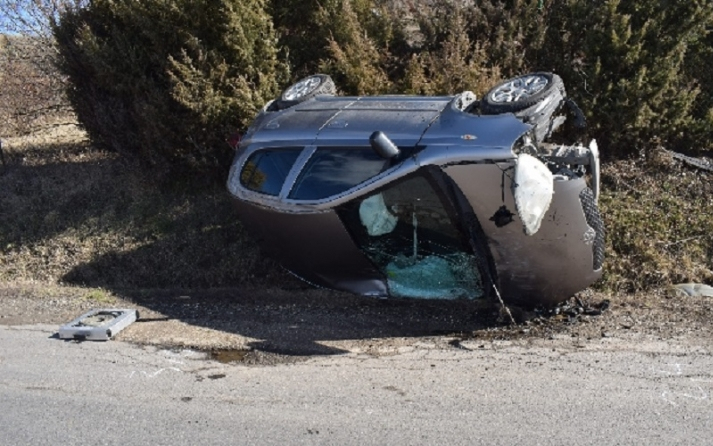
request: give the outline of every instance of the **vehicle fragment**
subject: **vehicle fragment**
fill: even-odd
[[[452,96],[337,96],[333,82],[325,75],[310,76],[287,88],[281,96],[265,105],[241,139],[226,182],[244,225],[265,250],[293,274],[312,284],[372,296],[460,299],[487,298],[498,292],[506,302],[527,305],[555,305],[601,277],[604,252],[604,228],[597,204],[599,189],[599,150],[595,141],[557,142],[552,135],[572,117],[575,128],[585,124],[583,113],[567,95],[562,80],[554,73],[531,73],[505,81],[492,88],[480,101],[469,90]]]
[[[138,311],[131,309],[96,309],[88,312],[68,323],[60,327],[58,334],[60,339],[89,340],[98,340],[105,341],[110,339],[122,330],[127,327],[138,319]]]
[[[676,284],[671,287],[676,294],[683,297],[713,297],[713,287],[705,284],[695,283],[683,283],[681,284]]]
[[[669,154],[675,159],[681,161],[686,164],[706,171],[713,172],[713,160],[708,159],[704,158],[698,158],[689,156],[676,152],[663,149],[665,153]]]

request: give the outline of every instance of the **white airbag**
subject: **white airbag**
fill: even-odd
[[[367,230],[369,236],[380,236],[391,232],[395,227],[397,222],[397,218],[389,212],[385,204],[382,194],[377,194],[362,201],[359,208],[359,214],[361,222]]]
[[[524,225],[524,230],[527,235],[534,235],[539,229],[542,221],[551,203],[554,192],[553,185],[553,175],[544,163],[529,154],[519,154],[517,161],[513,185],[513,194],[518,214]]]

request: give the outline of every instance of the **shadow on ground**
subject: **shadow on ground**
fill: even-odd
[[[346,353],[343,349],[328,346],[329,342],[345,340],[368,341],[389,338],[421,337],[468,333],[497,325],[490,305],[483,301],[446,301],[367,298],[339,292],[301,287],[298,281],[293,288],[273,288],[255,287],[236,290],[217,290],[124,292],[123,297],[143,307],[159,313],[169,319],[176,319],[194,326],[199,326],[256,339],[248,347],[261,352],[295,356],[328,355]]]
[[[451,301],[382,300],[311,288],[281,270],[275,263],[261,256],[255,244],[244,233],[225,190],[187,191],[155,188],[150,181],[112,154],[94,151],[88,144],[45,144],[8,154],[8,166],[0,177],[0,278],[29,281],[58,280],[64,284],[108,290],[160,317],[254,339],[249,346],[257,352],[295,356],[340,354],[346,351],[330,345],[330,341],[354,340],[368,342],[391,338],[420,337],[472,331],[495,325],[490,307],[483,302]],[[201,288],[192,292],[165,290],[189,288]]]

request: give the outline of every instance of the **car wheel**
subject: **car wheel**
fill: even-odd
[[[280,97],[276,102],[277,108],[282,109],[288,108],[312,98],[321,95],[334,95],[336,92],[336,87],[330,76],[322,74],[316,74],[302,79],[285,90],[283,92]]]
[[[557,90],[564,91],[562,79],[556,74],[545,72],[537,72],[513,78],[500,83],[489,91],[484,97],[480,105],[481,113],[486,114],[515,113],[528,108],[538,103]]]

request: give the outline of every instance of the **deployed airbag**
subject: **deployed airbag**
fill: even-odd
[[[363,200],[359,207],[359,214],[361,222],[370,236],[380,236],[392,232],[396,225],[397,219],[394,215],[390,213],[385,204],[384,199],[382,194],[377,194]]]
[[[539,229],[542,221],[551,203],[554,190],[552,174],[546,165],[533,156],[526,154],[520,154],[517,160],[513,185],[513,194],[518,214],[524,225],[524,230],[527,235],[534,235]]]

